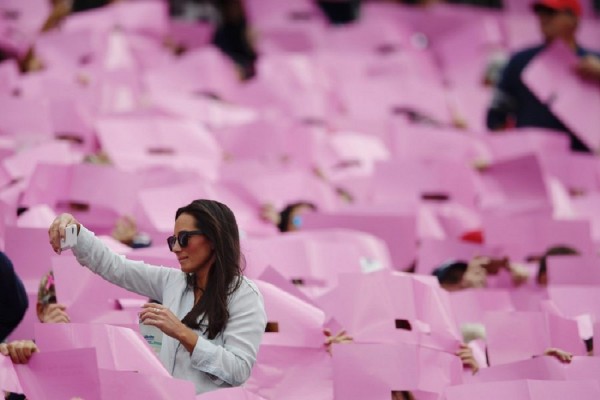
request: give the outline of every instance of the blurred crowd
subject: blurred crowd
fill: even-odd
[[[148,399],[195,398],[153,362],[152,344],[138,320],[139,306],[152,299],[106,288],[98,276],[81,272],[69,256],[55,257],[48,245],[48,225],[63,212],[72,214],[112,250],[134,260],[179,268],[164,239],[173,234],[173,210],[197,198],[215,199],[228,205],[236,215],[248,276],[263,294],[268,322],[253,372],[244,386],[198,395],[202,399],[219,399],[218,394],[260,399],[477,399],[492,393],[504,398],[528,399],[600,397],[600,362],[594,353],[594,339],[600,326],[600,4],[591,0],[495,1],[223,0],[3,0],[0,4],[0,222],[0,353],[0,388],[8,398],[78,398],[77,380],[45,374],[56,356],[72,369],[89,370],[82,358],[67,355],[97,344],[96,388],[106,399],[111,382],[130,379],[132,388],[147,377]],[[119,358],[118,344],[137,350]],[[180,390],[166,395],[151,383]]]

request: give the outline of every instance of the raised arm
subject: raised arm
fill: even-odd
[[[76,224],[78,228],[77,244],[72,249],[79,263],[110,282],[131,291],[162,302],[163,292],[170,279],[181,272],[171,268],[152,266],[140,261],[132,261],[112,251],[90,231],[84,227],[70,214],[62,214],[54,221],[49,230],[50,242],[56,253],[61,254],[60,240],[65,234],[65,229],[68,225]]]

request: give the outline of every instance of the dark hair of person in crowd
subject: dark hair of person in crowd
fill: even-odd
[[[463,277],[466,271],[468,266],[467,262],[455,260],[453,260],[444,263],[437,268],[432,272],[432,275],[436,276],[441,286],[449,290],[455,289],[460,287]]]
[[[537,275],[536,280],[538,284],[542,286],[546,286],[548,282],[547,265],[547,261],[548,257],[554,256],[565,255],[579,255],[579,252],[575,249],[569,246],[564,245],[552,246],[554,247],[549,248],[539,260],[539,266]]]
[[[225,329],[229,316],[227,304],[229,296],[240,286],[243,268],[243,257],[241,253],[238,226],[234,215],[228,207],[217,201],[203,199],[194,201],[188,205],[180,208],[176,212],[175,220],[184,213],[192,216],[196,222],[196,228],[202,232],[211,244],[213,255],[209,261],[215,260],[210,270],[205,292],[198,302],[182,320],[185,325],[192,329],[198,329],[207,321],[208,325],[206,329],[209,339],[213,339]],[[196,277],[192,274],[188,274],[187,281],[189,289],[194,290],[197,282]]]
[[[280,218],[277,226],[280,232],[287,232],[298,229],[300,226],[301,222],[299,213],[304,209],[308,209],[312,211],[316,211],[317,209],[316,205],[310,202],[297,202],[287,205],[280,213]]]

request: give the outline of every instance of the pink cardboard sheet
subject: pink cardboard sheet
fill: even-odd
[[[267,399],[276,399],[303,400],[307,399],[324,400],[329,400],[333,398],[333,369],[331,356],[323,349],[262,345],[257,356],[257,361],[253,368],[251,376],[244,387],[254,393]]]
[[[484,321],[488,346],[489,361],[492,366],[526,359],[543,354],[545,350],[551,347],[556,347],[577,355],[585,355],[585,347],[583,342],[580,338],[576,321],[570,320],[549,314],[530,312],[515,312],[511,313],[497,312],[490,312],[485,315]]]
[[[322,348],[324,341],[323,328],[325,321],[325,315],[323,311],[312,305],[284,291],[269,283],[257,280],[256,283],[263,296],[269,325],[274,326],[274,331],[267,331],[263,338],[263,344],[306,347],[311,348]]]
[[[224,388],[214,391],[199,395],[196,398],[196,400],[266,400],[265,398],[249,390],[244,387],[237,387],[233,388]]]
[[[339,228],[352,229],[369,233],[381,239],[388,245],[394,268],[398,270],[406,270],[416,258],[417,243],[416,218],[410,215],[395,213],[384,213],[376,212],[364,213],[351,211],[347,212],[340,211],[331,213],[319,211],[315,213],[308,213],[303,216],[302,229],[306,230],[332,228]]]
[[[99,324],[87,324],[72,323],[68,324],[36,324],[35,333],[36,342],[42,353],[50,351],[56,351],[94,347],[97,352],[97,360],[99,368],[117,371],[132,371],[162,377],[170,376],[147,343],[145,339],[138,333],[128,328]]]
[[[578,61],[577,55],[565,43],[557,40],[532,60],[523,73],[523,81],[542,102],[549,105],[550,110],[585,143],[593,151],[600,149],[600,136],[595,128],[600,122],[600,114],[594,111],[600,109],[600,89],[592,82],[586,81],[575,73],[574,68]]]
[[[392,391],[400,391],[405,390],[416,391],[420,390],[435,393],[440,393],[449,385],[454,385],[462,383],[462,368],[459,358],[450,354],[406,344],[349,344],[337,346],[333,350],[334,388],[336,398],[354,398],[389,399]]]
[[[557,400],[572,397],[580,399],[591,400],[597,398],[600,394],[600,388],[597,381],[585,380],[575,382],[571,381],[520,380],[510,380],[512,381],[478,383],[456,386],[448,388],[445,392],[447,400],[474,400],[479,399],[500,400],[504,399],[535,400]]]
[[[71,322],[90,323],[117,309],[117,300],[125,298],[144,299],[141,295],[123,289],[105,280],[84,267],[80,266],[74,256],[64,255],[52,257],[52,268],[54,272],[57,297],[58,302],[66,306]],[[122,324],[125,320],[131,323],[138,323],[135,315],[124,315],[116,321]]]
[[[96,363],[96,349],[89,347],[88,348],[70,349],[59,351],[41,351],[33,356],[28,364],[15,366],[18,375],[24,392],[30,399],[63,399],[82,398],[88,400],[102,400],[103,398],[101,394],[98,369]]]
[[[23,393],[20,381],[12,361],[11,361],[10,357],[4,356],[0,356],[0,391],[10,392],[17,393]]]
[[[193,382],[174,378],[167,376],[159,376],[140,373],[132,371],[118,371],[103,369],[99,370],[100,385],[102,392],[103,398],[122,398],[146,400],[167,400],[172,399],[175,395],[178,399],[185,400],[195,400],[195,388]]]
[[[547,259],[547,263],[549,282],[552,285],[589,285],[600,286],[600,257],[584,256],[552,256]]]

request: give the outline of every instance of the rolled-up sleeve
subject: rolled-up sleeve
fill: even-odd
[[[133,261],[115,253],[111,250],[99,239],[82,225],[73,251],[79,263],[114,284],[136,293],[162,302],[164,290],[171,277],[177,274],[181,274],[181,271],[172,268],[155,266],[139,261]]]
[[[257,356],[258,349],[264,333],[267,320],[262,296],[256,287],[245,279],[231,298],[229,305],[230,317],[223,334],[223,345],[218,345],[200,336],[191,356],[192,367],[204,372],[217,384],[221,381],[233,386],[242,385],[249,377]]]

